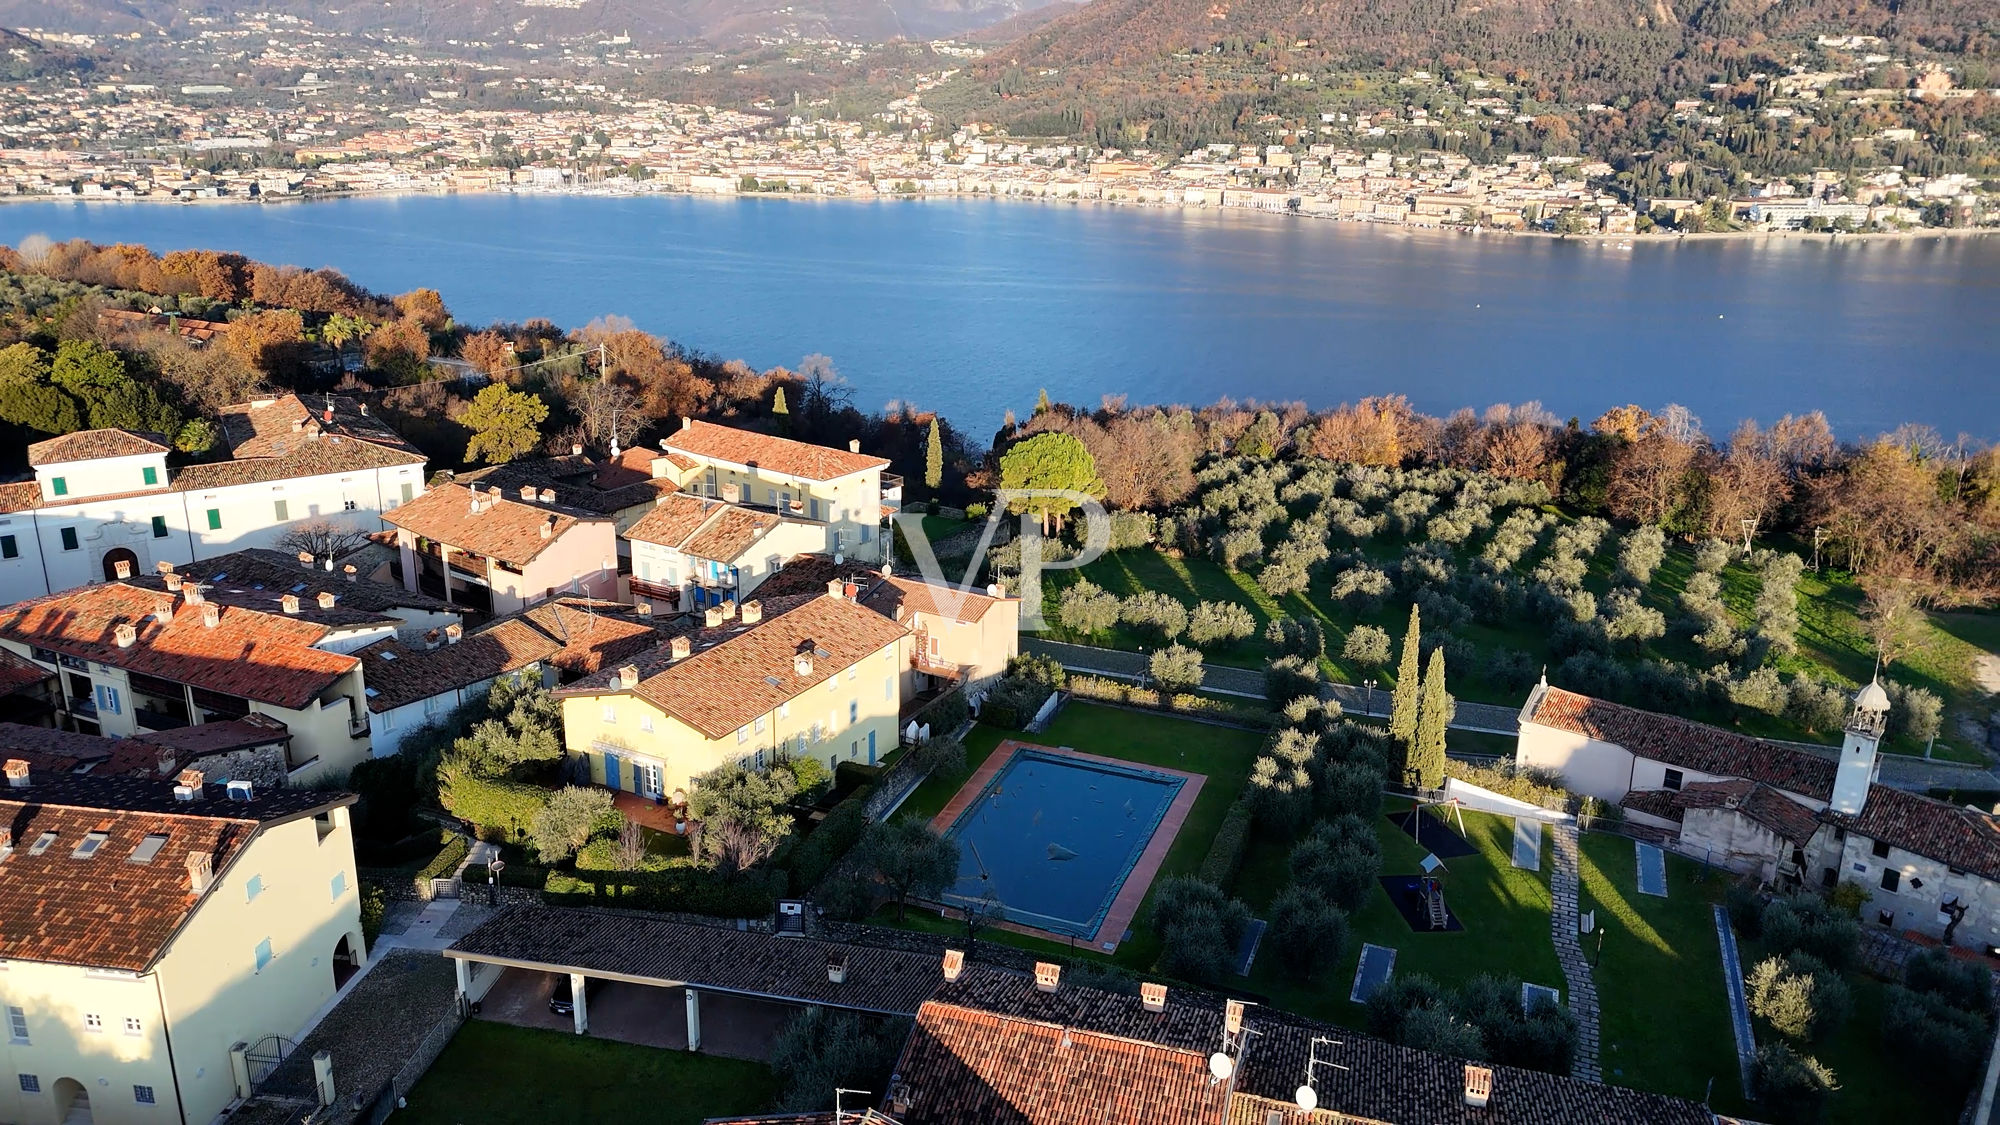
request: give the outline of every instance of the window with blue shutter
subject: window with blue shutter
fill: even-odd
[[[270,939],[266,938],[258,943],[255,949],[255,968],[259,973],[270,963],[273,958],[272,944]]]
[[[331,898],[337,900],[344,894],[347,888],[347,883],[344,872],[335,873],[331,881]]]
[[[261,893],[263,889],[261,875],[252,875],[246,882],[246,902],[254,901]]]
[[[119,690],[115,687],[106,685],[96,685],[94,691],[97,709],[101,712],[113,714],[120,714],[121,699]]]

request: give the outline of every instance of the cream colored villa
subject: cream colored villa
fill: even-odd
[[[860,454],[857,441],[845,451],[694,420],[684,420],[683,428],[661,441],[662,451],[696,462],[696,469],[676,473],[684,491],[741,505],[762,507],[827,525],[827,550],[863,561],[882,560],[883,520],[901,504],[901,479],[885,472],[891,462],[883,458]]]
[[[291,1040],[365,959],[349,817],[351,795],[202,785],[199,774],[175,782],[32,775],[25,762],[9,761],[0,801],[0,1096],[0,1120],[15,1125],[206,1125],[244,1095],[280,1036]]]
[[[708,608],[700,627],[623,664],[560,689],[568,752],[587,761],[592,782],[656,801],[684,794],[692,778],[729,762],[760,769],[783,757],[814,757],[835,766],[843,760],[872,764],[894,749],[910,636],[897,623],[853,601],[838,581],[824,595],[802,595]]]
[[[383,517],[396,528],[404,585],[411,590],[435,590],[447,601],[498,615],[512,614],[563,594],[605,598],[618,597],[617,546],[614,517],[556,503],[555,492],[525,486],[512,494],[476,485],[444,484]]]

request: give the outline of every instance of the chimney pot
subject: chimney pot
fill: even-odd
[[[439,630],[435,629],[431,629],[424,634],[424,638],[427,649],[435,649],[439,647],[441,640],[441,634]]]
[[[317,596],[317,601],[319,609],[332,609],[335,605],[337,598],[333,593],[326,591],[320,591]]]
[[[181,575],[170,572],[164,575],[164,583],[167,591],[178,592],[182,590],[183,582]]]
[[[206,780],[201,770],[190,768],[181,771],[176,779],[177,784],[192,788],[199,794]]]
[[[722,612],[720,606],[711,606],[706,609],[704,616],[704,623],[707,628],[718,628],[722,623]]]
[[[860,439],[850,439],[848,446],[850,453],[860,453]]]
[[[174,600],[169,597],[159,597],[154,602],[153,615],[162,625],[171,623],[174,613]]]
[[[571,455],[579,457],[583,455],[584,447],[580,444],[573,444],[571,448],[572,452]]]
[[[1488,1105],[1493,1087],[1494,1072],[1489,1068],[1477,1066],[1469,1063],[1465,1065],[1464,1101],[1467,1106],[1473,1108],[1483,1108]]]
[[[13,836],[12,829],[7,827],[0,827],[0,853],[4,853],[10,851],[13,845]]]
[[[827,962],[827,976],[830,984],[844,984],[847,968],[847,959],[843,956],[829,956]]]
[[[1141,996],[1144,1009],[1150,1012],[1163,1012],[1165,1008],[1167,990],[1164,984],[1147,982],[1141,985]]]
[[[1035,967],[1036,988],[1041,992],[1052,993],[1057,990],[1061,971],[1061,967],[1058,963],[1036,962]]]
[[[962,974],[965,962],[965,951],[954,949],[945,949],[943,956],[943,976],[946,981],[957,981]]]
[[[281,609],[284,614],[291,615],[297,614],[301,608],[299,598],[294,594],[288,593],[281,596]]]
[[[531,503],[535,501],[537,495],[537,491],[533,485],[521,485],[519,492],[521,501],[525,503]]]
[[[313,568],[315,560],[313,555],[310,552],[300,551],[297,556],[301,564],[304,568],[309,570]]]
[[[202,603],[201,607],[202,615],[202,623],[205,628],[214,628],[219,625],[220,611],[220,606],[214,603]]]
[[[671,658],[676,661],[687,658],[691,652],[691,639],[683,634],[672,638],[670,642],[670,650]]]
[[[754,599],[741,604],[741,621],[746,625],[753,625],[761,622],[761,602]]]
[[[737,603],[733,600],[725,600],[720,606],[722,620],[727,621],[736,619]]]
[[[24,759],[8,759],[4,765],[4,773],[9,788],[23,788],[28,786],[30,778],[30,764]]]
[[[682,417],[680,429],[684,431],[691,428],[694,420],[688,417]]]
[[[157,572],[162,575],[173,573],[175,569],[174,564],[166,560],[161,560],[156,565]]]
[[[137,639],[137,631],[134,625],[130,623],[120,623],[115,628],[114,632],[116,645],[121,648],[128,648],[133,646]]]
[[[446,626],[445,631],[446,644],[456,645],[462,639],[464,630],[462,624],[454,623]]]
[[[348,582],[352,583],[356,581],[358,573],[356,565],[351,564],[347,564],[342,567],[345,578]]]
[[[174,773],[178,765],[177,753],[171,748],[164,747],[160,750],[157,760],[158,773],[163,777]]]
[[[213,860],[209,852],[190,852],[186,857],[185,863],[188,874],[190,893],[198,896],[206,892],[213,882]]]
[[[842,597],[847,583],[840,579],[830,579],[827,584],[827,595],[836,599]]]
[[[131,578],[133,573],[133,567],[131,562],[127,560],[116,560],[114,564],[114,572],[117,579],[122,580]]]
[[[636,688],[639,683],[639,672],[636,666],[628,664],[620,667],[618,671],[619,682],[621,687],[628,690]]]
[[[547,540],[553,537],[554,529],[553,518],[550,520],[542,523],[539,528],[540,538]]]
[[[538,495],[540,502],[544,504],[553,504],[556,500],[556,494],[554,490],[550,488],[542,488]]]

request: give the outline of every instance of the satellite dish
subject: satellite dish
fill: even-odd
[[[1295,1093],[1295,1102],[1304,1112],[1311,1112],[1316,1109],[1318,1105],[1316,1091],[1309,1085],[1301,1085]]]
[[[1234,1066],[1233,1062],[1227,1054],[1222,1052],[1216,1052],[1209,1058],[1209,1069],[1213,1077],[1218,1081],[1227,1080],[1233,1074]]]

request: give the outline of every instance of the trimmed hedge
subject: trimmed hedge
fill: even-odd
[[[702,868],[683,867],[657,872],[624,872],[603,874],[551,872],[544,887],[544,901],[554,905],[627,907],[640,910],[681,912],[727,918],[761,917],[775,913],[777,900],[788,886],[783,872],[768,871],[750,872],[730,878]]]
[[[550,790],[524,782],[483,778],[459,771],[446,779],[441,795],[446,808],[459,818],[479,826],[482,837],[500,842],[516,842],[525,838],[537,813],[549,802]]]
[[[1282,715],[1252,703],[1191,694],[1164,695],[1158,691],[1103,677],[1077,675],[1070,678],[1068,688],[1076,698],[1121,704],[1222,721],[1267,730],[1276,729],[1283,725]]]
[[[865,807],[874,787],[864,785],[834,807],[822,821],[791,852],[788,858],[790,892],[794,895],[804,895],[817,885],[825,876],[857,843],[868,824]]]
[[[1244,862],[1253,819],[1249,799],[1247,793],[1230,806],[1198,871],[1199,879],[1228,893]]]
[[[419,886],[426,885],[433,879],[449,876],[466,857],[470,849],[469,842],[461,835],[447,830],[442,833],[444,839],[442,848],[414,877]]]

